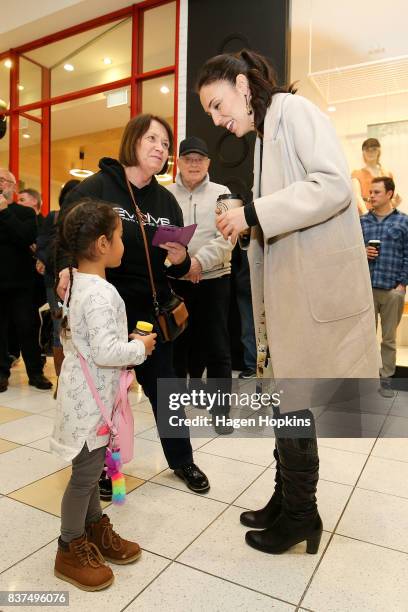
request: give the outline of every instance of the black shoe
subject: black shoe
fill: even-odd
[[[8,378],[5,377],[1,377],[0,380],[0,393],[6,391],[8,387]]]
[[[99,486],[100,498],[102,501],[111,502],[112,500],[112,482],[111,478],[107,477],[105,472],[103,472],[99,480]]]
[[[271,527],[282,511],[282,485],[280,465],[279,455],[276,448],[274,450],[274,456],[276,460],[275,485],[274,493],[264,508],[254,511],[249,511],[243,512],[240,516],[240,522],[244,525],[253,529],[265,529]]]
[[[300,520],[289,518],[283,511],[271,527],[262,531],[251,531],[247,532],[245,537],[247,544],[253,548],[271,554],[280,554],[299,543],[306,541],[306,552],[310,554],[316,554],[318,551],[323,529],[322,521],[318,513],[314,516]]]
[[[257,370],[248,368],[248,369],[243,370],[238,376],[239,379],[248,379],[255,378],[256,376],[256,371]]]
[[[40,374],[34,375],[30,377],[29,378],[29,385],[30,385],[42,390],[46,390],[51,389],[53,385],[52,384],[50,380],[48,380],[42,373]]]
[[[183,466],[174,470],[174,473],[180,478],[187,484],[188,488],[195,492],[200,493],[204,493],[210,489],[210,485],[206,476],[194,463],[190,463]]]

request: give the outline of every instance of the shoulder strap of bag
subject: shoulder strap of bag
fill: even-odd
[[[90,389],[93,397],[97,404],[106,423],[113,433],[115,434],[115,430],[114,425],[109,415],[107,410],[100,397],[93,380],[91,375],[87,364],[83,356],[78,352],[80,362],[85,378]]]
[[[152,292],[154,308],[158,309],[159,305],[158,305],[156,288],[155,287],[152,269],[149,250],[145,231],[143,223],[143,217],[140,209],[137,204],[134,196],[133,191],[126,173],[125,168],[124,169],[124,173],[126,182],[131,199],[135,209],[143,239],[147,262],[150,282]]]

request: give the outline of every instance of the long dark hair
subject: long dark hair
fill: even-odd
[[[251,93],[251,104],[253,109],[255,128],[263,134],[263,124],[266,112],[271,103],[273,95],[277,93],[296,93],[294,86],[284,87],[278,85],[275,71],[269,61],[263,56],[253,51],[243,49],[236,53],[227,53],[216,56],[208,60],[199,71],[196,88],[198,92],[204,86],[219,80],[227,80],[235,87],[237,75],[242,74],[247,77]]]
[[[104,202],[89,198],[84,198],[76,202],[66,214],[59,231],[59,245],[70,257],[69,271],[70,279],[67,302],[67,308],[69,308],[72,293],[73,281],[73,266],[81,259],[95,260],[94,248],[96,240],[103,235],[107,236],[108,242],[112,240],[114,231],[119,221],[119,216],[111,206]],[[61,327],[65,336],[68,328],[67,316],[63,315]],[[58,315],[61,319],[62,312]]]

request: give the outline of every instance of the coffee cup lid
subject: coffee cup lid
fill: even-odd
[[[220,194],[222,195],[218,196],[217,201],[227,199],[238,199],[243,200],[243,197],[239,194],[228,193],[224,194]]]

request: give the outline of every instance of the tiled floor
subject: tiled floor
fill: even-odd
[[[318,500],[325,530],[318,555],[306,555],[302,544],[279,556],[265,555],[250,548],[244,543],[245,528],[238,523],[241,509],[261,507],[268,498],[274,484],[273,440],[214,436],[193,440],[196,462],[208,473],[212,485],[208,494],[201,496],[188,491],[167,467],[155,430],[149,403],[140,392],[133,391],[130,397],[136,424],[135,460],[126,466],[128,497],[125,507],[109,507],[108,512],[119,532],[138,541],[144,550],[141,560],[134,565],[114,567],[116,581],[110,589],[93,595],[83,592],[53,577],[53,565],[59,526],[60,502],[71,468],[49,452],[48,444],[55,408],[51,393],[38,391],[28,386],[22,366],[13,369],[10,389],[0,396],[0,590],[69,590],[71,611],[77,612],[107,609],[111,611],[148,612],[165,609],[169,612],[258,611],[274,610],[281,612],[308,610],[319,612],[408,612],[408,393],[399,393],[393,401],[380,433],[364,439],[328,438],[320,440],[321,479],[318,488]],[[397,438],[382,438],[384,430]]]

